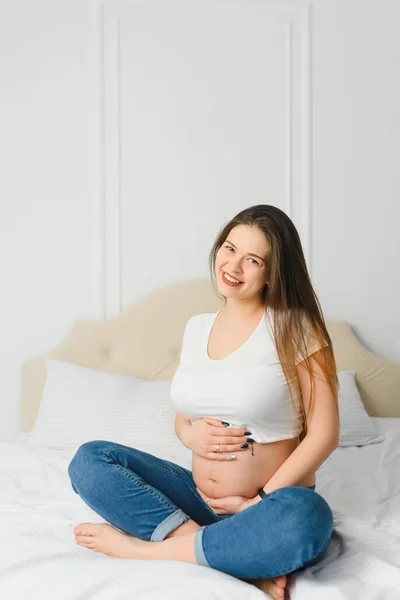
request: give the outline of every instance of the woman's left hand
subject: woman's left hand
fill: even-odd
[[[204,501],[205,502],[209,501],[208,506],[217,514],[235,514],[240,512],[248,508],[256,503],[256,499],[253,498],[251,499],[240,496],[229,496],[221,498],[212,498],[207,496],[196,487],[196,489]]]

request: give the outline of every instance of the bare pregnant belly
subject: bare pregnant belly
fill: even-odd
[[[260,488],[264,486],[295,449],[299,443],[298,437],[292,439],[269,443],[254,443],[254,455],[252,455],[251,446],[243,451],[235,452],[236,459],[222,461],[207,459],[192,453],[192,475],[197,487],[206,495],[213,498],[219,498],[231,495],[238,495],[248,498],[252,498],[256,496]],[[312,486],[315,482],[315,474],[313,474],[305,480],[296,485]]]

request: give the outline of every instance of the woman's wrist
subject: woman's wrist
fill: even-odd
[[[249,507],[257,504],[262,501],[262,499],[258,494],[253,498],[249,499]]]

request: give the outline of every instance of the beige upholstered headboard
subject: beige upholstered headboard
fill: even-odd
[[[65,338],[49,355],[22,364],[21,380],[21,431],[30,431],[33,427],[42,396],[45,378],[45,358],[52,358],[90,367],[154,380],[171,379],[178,365],[180,349],[185,325],[190,316],[205,312],[214,312],[224,305],[217,297],[209,279],[199,279],[169,285],[152,292],[114,318],[106,321],[76,322]],[[333,342],[338,370],[356,370],[357,380],[366,409],[371,416],[400,417],[400,365],[374,355],[361,345],[346,322],[330,322],[328,328]]]

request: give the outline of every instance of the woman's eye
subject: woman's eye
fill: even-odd
[[[260,266],[258,262],[254,259],[250,257],[249,260],[254,261],[252,262],[256,264],[256,265]],[[227,245],[225,245],[225,247],[227,250],[231,250],[235,251],[234,250],[231,246]]]

